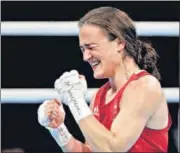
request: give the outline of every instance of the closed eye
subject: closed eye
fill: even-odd
[[[96,46],[84,46],[86,47],[80,46],[80,49],[82,53],[86,50],[84,49],[87,49],[91,51],[94,51],[96,48]]]
[[[93,51],[94,49],[95,51],[96,47],[88,47],[88,49]]]

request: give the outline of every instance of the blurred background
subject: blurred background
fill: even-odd
[[[54,81],[65,71],[76,69],[86,76],[89,88],[98,88],[107,80],[97,80],[93,79],[92,71],[88,64],[83,62],[81,53],[79,47],[78,36],[31,36],[1,35],[1,52],[2,56],[1,61],[1,84],[2,89],[17,89],[25,88],[32,89],[53,88]],[[111,2],[94,1],[88,2],[79,2],[43,1],[40,2],[32,1],[25,2],[21,1],[1,1],[1,23],[7,21],[78,21],[88,10],[101,6],[114,6],[128,13],[131,18],[135,21],[179,21],[180,7],[179,2],[123,2],[119,1]],[[18,148],[22,149],[26,152],[60,152],[62,151],[47,131],[37,123],[37,109],[42,101],[38,101],[34,103],[20,101],[15,103],[2,101],[1,108],[2,114],[1,123],[1,138],[2,142],[1,146],[3,151],[5,152],[9,149],[19,150]],[[159,56],[158,66],[162,77],[161,84],[163,88],[175,88],[179,87],[179,38],[176,36],[140,36],[141,39],[152,43]],[[178,113],[179,103],[168,101],[168,105],[173,122],[169,135],[169,152],[177,152],[177,142],[178,136],[177,132],[178,120]],[[67,114],[65,122],[73,136],[82,141],[84,141],[81,131],[80,131],[67,107],[65,107]]]

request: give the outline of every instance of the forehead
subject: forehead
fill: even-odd
[[[84,25],[80,28],[79,33],[79,41],[80,45],[91,43],[98,43],[106,39],[107,39],[104,31],[100,28],[96,26],[92,25]]]

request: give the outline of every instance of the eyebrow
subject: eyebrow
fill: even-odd
[[[80,45],[81,50],[83,48],[88,48],[92,45],[98,45],[94,43],[88,43],[90,44],[86,44]]]

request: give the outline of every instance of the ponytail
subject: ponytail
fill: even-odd
[[[136,61],[138,65],[140,68],[145,70],[150,73],[154,76],[159,80],[161,79],[160,74],[157,68],[156,63],[157,65],[157,60],[158,56],[154,48],[148,43],[144,42],[140,40],[137,40],[137,49],[138,53],[137,55],[137,59]]]
[[[127,34],[125,38],[126,42],[126,47],[125,45],[126,53],[129,55],[134,59],[136,63],[139,67],[141,69],[145,70],[151,74],[159,80],[161,79],[161,78],[160,74],[156,65],[157,63],[158,56],[154,48],[148,43],[142,41],[138,39],[133,39],[128,35]]]

